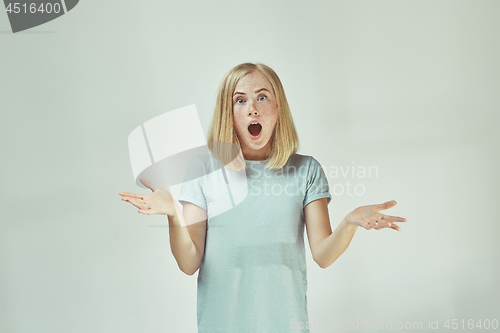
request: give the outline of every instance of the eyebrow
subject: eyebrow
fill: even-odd
[[[268,92],[269,93],[270,93],[269,90],[268,90],[265,88],[260,88],[260,89],[254,92],[254,93],[258,93],[264,90]],[[233,96],[238,94],[245,95],[246,95],[245,93],[241,92],[235,92],[233,95]]]

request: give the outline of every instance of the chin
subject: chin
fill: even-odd
[[[252,142],[248,142],[247,145],[250,148],[254,150],[260,150],[264,148],[269,142],[269,140],[265,140],[261,139],[256,141],[250,140]]]
[[[240,135],[238,135],[239,140],[241,145],[243,145],[249,149],[254,150],[260,150],[264,149],[271,139],[271,134],[267,133],[262,133],[261,137],[257,140],[254,140],[250,138],[249,133],[244,133],[243,136],[243,140],[242,140]]]

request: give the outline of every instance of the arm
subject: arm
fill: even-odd
[[[398,231],[401,228],[392,222],[406,222],[405,218],[386,215],[379,213],[380,210],[389,208],[396,205],[396,201],[389,201],[382,204],[370,205],[359,207],[347,215],[338,226],[332,234],[331,230],[326,197],[313,201],[304,207],[304,212],[308,238],[314,260],[322,268],[326,268],[332,264],[347,248],[358,226],[360,226],[368,230],[373,229],[379,230],[383,228],[391,228]]]
[[[122,200],[130,203],[139,209],[139,213],[147,215],[167,215],[168,219],[171,251],[174,256],[181,271],[188,275],[193,275],[199,268],[204,254],[207,216],[205,210],[191,203],[187,202],[183,205],[183,213],[180,206],[173,198],[169,192],[153,184],[144,177],[139,180],[147,187],[154,192],[150,194],[140,194],[125,192],[121,192]]]
[[[207,218],[205,210],[189,202],[183,203],[183,213],[180,212],[180,208],[175,202],[176,208],[176,214],[168,216],[169,226],[169,234],[171,251],[176,260],[181,271],[188,275],[193,275],[199,269],[204,252],[206,232],[206,220]]]
[[[331,229],[326,198],[321,198],[310,203],[304,208],[304,212],[308,239],[313,257],[314,261],[322,268],[326,268],[332,264],[347,248],[358,226],[348,224],[344,218],[333,233]]]

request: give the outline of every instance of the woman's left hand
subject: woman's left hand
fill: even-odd
[[[391,228],[400,232],[401,228],[393,222],[404,222],[408,221],[405,218],[387,215],[378,212],[378,211],[390,208],[396,205],[398,203],[394,200],[379,204],[363,206],[357,208],[350,213],[345,217],[346,222],[353,225],[360,226],[368,230],[373,229],[379,230],[383,228]]]

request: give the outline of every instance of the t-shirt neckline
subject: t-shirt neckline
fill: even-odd
[[[246,163],[263,163],[267,162],[267,160],[245,160]]]

